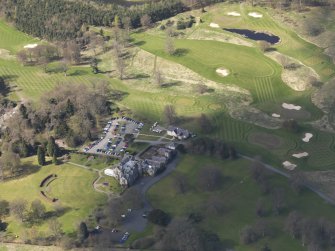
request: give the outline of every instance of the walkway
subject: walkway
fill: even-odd
[[[101,185],[102,184],[99,184],[100,179],[104,177],[103,170],[101,170],[85,166],[85,165],[78,164],[73,162],[67,162],[67,163],[84,169],[89,171],[93,171],[98,173],[98,177],[94,180],[93,185],[93,187],[97,192],[106,194],[108,197],[109,198],[115,198],[119,196],[115,194],[111,192],[110,192],[100,189]]]
[[[309,184],[305,184],[306,187],[323,199],[328,203],[331,205],[335,206],[335,201],[330,197],[321,191]],[[264,167],[269,170],[273,172],[281,175],[287,178],[291,178],[289,174],[270,165],[263,162],[261,162]],[[242,158],[252,161],[254,161],[254,159],[250,157],[243,155],[238,155]]]

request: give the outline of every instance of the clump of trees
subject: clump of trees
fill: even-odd
[[[114,21],[116,16],[119,16],[117,25],[123,28],[130,25],[135,28],[142,26],[147,26],[154,22],[171,17],[187,9],[185,5],[179,0],[162,0],[153,2],[149,4],[135,5],[130,8],[114,4],[107,3],[93,4],[85,1],[73,2],[65,0],[45,1],[33,0],[27,5],[24,0],[12,1],[0,0],[0,15],[4,16],[7,20],[13,21],[18,29],[34,36],[40,37],[52,40],[65,40],[83,36],[83,32],[80,27],[84,24],[99,26],[111,26],[115,25]]]
[[[202,138],[198,137],[196,138],[191,140],[187,142],[186,146],[186,150],[191,153],[193,154],[202,155],[213,156],[221,159],[225,159],[229,158],[233,159],[237,158],[237,153],[234,147],[225,143],[222,141],[217,140],[209,138]]]
[[[291,237],[295,239],[300,240],[302,246],[308,247],[308,250],[324,250],[331,249],[335,247],[335,224],[326,220],[323,218],[318,219],[307,217],[296,211],[291,211],[287,217],[285,223],[285,231],[289,233]]]
[[[46,155],[53,158],[53,162],[57,162],[60,153],[58,147],[55,142],[55,138],[63,138],[69,146],[77,146],[88,140],[94,139],[97,123],[101,116],[105,116],[111,113],[110,90],[107,83],[99,82],[93,85],[75,84],[62,84],[41,98],[39,107],[35,107],[28,103],[21,105],[18,112],[6,122],[6,128],[2,133],[3,142],[2,147],[3,154],[0,158],[0,177],[4,178],[16,175],[22,170],[20,160],[20,156],[25,157],[38,153],[38,160],[40,165],[44,165]],[[50,132],[55,136],[44,139],[44,132]]]
[[[24,65],[33,65],[37,64],[44,65],[44,67],[50,62],[54,60],[56,60],[60,58],[60,52],[58,48],[52,45],[45,45],[41,44],[43,45],[37,45],[36,47],[32,48],[28,48],[21,50],[17,53],[17,57],[20,62]]]

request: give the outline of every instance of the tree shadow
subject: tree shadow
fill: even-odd
[[[19,77],[16,75],[3,75],[1,76],[0,77],[0,94],[5,97],[12,92],[11,91],[11,87],[8,83],[8,81],[13,81]]]
[[[82,76],[87,74],[87,72],[85,70],[77,69],[72,72],[73,73],[68,74],[68,76]]]
[[[138,42],[134,42],[133,45],[137,46],[141,46],[145,44],[147,42],[143,41],[136,41]]]
[[[271,48],[267,48],[266,51],[267,52],[272,52],[277,51],[277,48],[269,47]]]
[[[168,82],[161,85],[162,88],[167,88],[175,86],[181,86],[181,82],[179,81],[170,81],[172,82]]]
[[[124,77],[125,80],[138,79],[145,79],[150,78],[150,75],[143,73],[139,73],[137,74],[132,74],[128,75],[125,79]]]
[[[228,249],[226,250],[230,250],[229,248],[232,248],[233,251],[233,247],[237,245],[238,244],[234,241],[230,239],[224,239],[222,240],[221,241],[222,246],[228,248]]]
[[[5,222],[0,221],[0,232],[5,232],[7,230],[8,224],[9,223]]]
[[[111,91],[111,98],[116,101],[120,101],[125,98],[125,97],[129,95],[129,93],[127,92],[122,91],[118,90],[115,90],[115,89]]]
[[[176,50],[173,55],[179,57],[185,56],[185,55],[189,53],[189,50],[184,48],[180,48],[176,49]]]
[[[18,169],[14,175],[6,179],[7,180],[22,178],[34,173],[35,173],[39,171],[41,167],[36,165],[33,165],[31,160],[29,162],[22,164]]]
[[[46,212],[44,218],[47,219],[55,217],[60,217],[67,213],[68,212],[73,208],[69,207],[63,207],[59,209],[58,209],[55,211],[50,211]]]

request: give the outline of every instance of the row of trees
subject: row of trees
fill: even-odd
[[[198,137],[187,142],[186,147],[186,151],[193,154],[200,155],[204,155],[216,157],[221,159],[225,159],[229,158],[233,159],[237,158],[237,153],[234,147],[227,144],[221,141],[216,140],[209,138],[200,138]]]

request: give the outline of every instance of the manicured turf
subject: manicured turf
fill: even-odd
[[[13,53],[14,53],[23,48],[25,45],[33,43],[37,43],[39,40],[18,31],[18,30],[4,22],[4,21],[0,19],[0,35],[1,33],[0,40],[0,48],[8,50]]]
[[[270,196],[261,196],[258,186],[249,176],[249,167],[250,163],[244,160],[228,161],[221,161],[211,158],[185,155],[177,168],[176,172],[155,185],[149,190],[148,195],[154,207],[163,209],[174,216],[186,216],[193,211],[198,212],[205,212],[201,208],[207,201],[211,195],[215,195],[220,196],[226,208],[225,212],[217,216],[210,215],[206,215],[205,219],[200,223],[202,227],[218,234],[225,243],[232,246],[237,250],[259,250],[263,243],[268,243],[272,250],[290,250],[295,251],[304,249],[299,242],[294,240],[282,231],[285,218],[290,210],[297,210],[306,215],[317,217],[321,215],[327,219],[334,221],[333,207],[327,205],[313,193],[308,191],[303,192],[300,196],[295,195],[289,186],[286,179],[274,174],[270,179],[272,187],[282,187],[285,191],[285,199],[289,209],[281,216],[277,216],[270,212],[264,219],[268,221],[272,228],[276,229],[274,238],[267,238],[253,245],[247,247],[239,244],[239,231],[243,226],[255,223],[255,206],[257,201],[260,197],[270,206],[271,202]],[[225,177],[221,189],[214,192],[202,192],[197,185],[197,175],[200,170],[210,165],[221,168],[222,172]],[[182,173],[187,175],[187,179],[190,185],[190,190],[184,194],[177,193],[174,188],[173,177],[178,173]]]
[[[62,224],[64,231],[68,233],[72,232],[76,229],[76,225],[79,221],[84,219],[89,216],[89,215],[97,205],[105,203],[106,199],[107,199],[105,195],[95,192],[92,186],[92,183],[97,176],[94,172],[91,172],[75,166],[66,164],[56,166],[54,165],[48,165],[40,168],[39,171],[21,178],[6,182],[0,183],[1,199],[5,199],[9,201],[16,199],[26,199],[29,203],[36,199],[40,199],[50,211],[54,210],[54,206],[57,204],[67,209],[65,213],[59,217],[59,220]],[[60,200],[56,203],[53,203],[45,199],[40,193],[41,189],[39,186],[42,180],[51,174],[57,174],[58,178],[49,185],[48,190],[49,195]],[[22,235],[23,225],[12,218],[9,222],[8,232],[16,235]],[[34,157],[23,159],[26,164],[36,165],[36,158]],[[47,219],[43,224],[36,226],[42,231],[48,231],[47,226]]]
[[[333,64],[331,59],[323,53],[323,49],[320,48],[311,43],[307,42],[298,36],[298,35],[283,24],[279,24],[273,20],[270,14],[262,8],[258,7],[254,8],[245,4],[235,5],[219,4],[221,5],[215,6],[202,17],[205,21],[213,21],[226,28],[243,28],[261,31],[268,31],[280,37],[281,41],[275,48],[284,53],[299,60],[316,70],[323,80],[327,80],[335,75],[335,67]],[[248,16],[248,13],[256,11],[263,14],[263,18],[255,18]],[[235,10],[241,13],[241,17],[238,18],[225,15],[229,12]],[[202,25],[209,25],[206,23]]]

